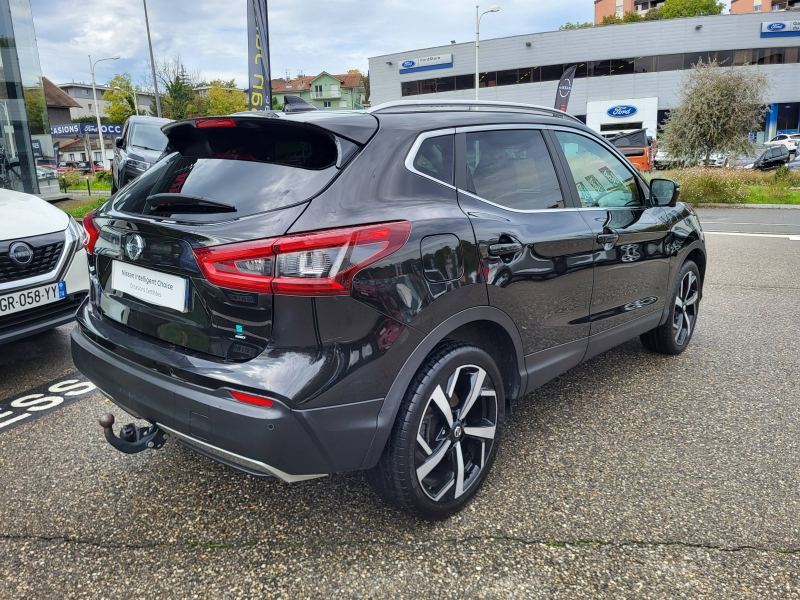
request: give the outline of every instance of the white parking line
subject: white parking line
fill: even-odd
[[[739,236],[754,237],[777,238],[784,238],[793,241],[800,241],[800,236],[792,234],[782,234],[760,233],[732,232],[712,231],[704,231],[708,235],[718,235]]]

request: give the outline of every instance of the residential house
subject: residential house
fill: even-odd
[[[102,99],[103,94],[111,89],[107,86],[99,85],[95,85],[96,95],[93,99],[92,92],[92,85],[90,84],[72,82],[58,85],[61,90],[78,103],[79,107],[70,109],[71,119],[95,116],[95,105],[99,106],[101,116],[105,115],[106,108],[109,103]],[[153,94],[142,92],[136,92],[136,98],[139,108],[140,114],[145,115],[150,115],[150,108],[155,102]]]
[[[731,14],[739,14],[757,12],[768,12],[795,9],[800,9],[800,0],[731,0],[730,10]]]
[[[604,17],[613,17],[616,19],[622,19],[625,13],[634,12],[643,18],[649,10],[662,7],[665,0],[594,0],[595,19],[594,21],[596,25],[601,24]]]
[[[272,94],[279,104],[284,104],[284,95],[293,95],[298,96],[322,110],[346,110],[361,109],[365,100],[365,89],[359,73],[350,74],[332,75],[324,71],[316,76],[305,76],[290,80],[271,80]]]
[[[47,109],[48,118],[50,126],[57,125],[68,124],[72,122],[71,109],[81,108],[81,105],[60,89],[48,79],[44,77],[42,79]]]

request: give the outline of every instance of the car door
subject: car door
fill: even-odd
[[[580,362],[585,353],[589,331],[589,314],[592,289],[592,232],[573,204],[571,194],[563,192],[567,177],[553,157],[553,143],[543,128],[521,125],[457,128],[456,145],[458,203],[470,218],[479,248],[481,273],[487,284],[489,303],[510,315],[519,328],[528,367],[528,389],[532,389]]]
[[[565,129],[554,131],[565,167],[571,174],[573,190],[580,199],[581,207],[579,211],[594,232],[594,288],[591,306],[590,346],[587,356],[600,352],[613,346],[656,325],[665,306],[669,285],[669,253],[665,247],[665,239],[670,231],[662,209],[649,204],[649,191],[635,171],[613,148],[587,133]]]

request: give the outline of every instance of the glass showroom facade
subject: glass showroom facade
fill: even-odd
[[[37,163],[53,155],[53,148],[48,119],[37,45],[29,0],[0,0],[0,164],[0,187],[35,194],[46,191],[37,178]]]

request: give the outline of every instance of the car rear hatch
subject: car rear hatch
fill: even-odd
[[[165,157],[83,221],[89,235],[90,262],[97,288],[91,300],[103,317],[169,344],[229,360],[247,360],[260,354],[270,341],[273,317],[272,287],[263,276],[272,270],[271,240],[284,234],[314,197],[331,184],[378,127],[375,119],[364,113],[362,124],[337,126],[336,120],[289,118],[273,116],[241,116],[187,120],[166,125],[163,129],[169,140]]]

